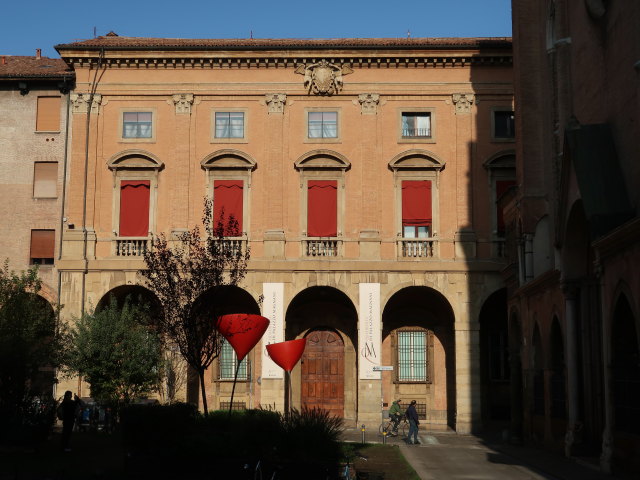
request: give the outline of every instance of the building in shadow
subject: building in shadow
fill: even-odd
[[[605,472],[617,467],[638,469],[640,441],[640,359],[639,355],[640,313],[640,221],[637,214],[640,201],[640,171],[638,141],[640,134],[640,6],[635,2],[563,0],[532,2],[513,0],[514,79],[516,108],[516,186],[500,199],[506,219],[509,265],[505,271],[508,287],[511,374],[512,392],[512,434],[562,450],[569,456],[598,456]]]

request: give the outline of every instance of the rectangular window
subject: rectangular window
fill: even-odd
[[[234,380],[237,367],[238,369],[238,374],[237,379],[245,381],[249,379],[248,360],[246,356],[240,363],[239,368],[238,367],[237,357],[231,345],[225,339],[222,345],[221,352],[219,356],[219,380]]]
[[[30,260],[30,264],[47,265],[52,265],[54,262],[55,238],[55,230],[31,230]]]
[[[242,235],[243,229],[243,180],[214,180],[214,196],[213,200],[214,204],[214,228],[223,228],[223,236],[237,237]]]
[[[494,119],[493,117],[494,133],[494,139],[515,139],[515,128],[514,111],[493,111]]]
[[[153,115],[152,112],[123,112],[123,130],[122,134],[123,138],[152,138],[153,134],[152,127],[152,119]]]
[[[427,238],[431,236],[432,228],[432,188],[431,181],[427,180],[412,180],[408,181],[402,181],[402,233],[404,238]]]
[[[337,237],[337,180],[308,180],[307,226],[307,236],[312,237]]]
[[[499,237],[504,237],[505,233],[505,227],[503,211],[498,204],[499,199],[506,193],[509,188],[515,185],[515,180],[496,180],[495,184],[496,200],[496,218],[497,226],[496,230]]]
[[[56,132],[60,132],[60,117],[61,97],[57,96],[37,97],[36,131]]]
[[[397,369],[398,381],[403,382],[424,382],[428,381],[427,363],[427,332],[423,330],[407,331],[397,331]]]
[[[308,112],[308,138],[338,138],[338,113],[334,111],[332,112]]]
[[[431,138],[431,112],[402,112],[402,138]]]
[[[35,162],[34,167],[33,197],[38,198],[53,198],[57,197],[57,184],[58,162]]]
[[[215,112],[215,138],[244,138],[244,112]]]
[[[147,237],[149,234],[149,216],[150,194],[150,180],[121,180],[120,197],[120,213],[119,236],[124,237]]]

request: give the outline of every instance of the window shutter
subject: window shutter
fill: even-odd
[[[31,230],[31,246],[30,257],[31,259],[42,258],[54,258],[55,240],[55,230]]]
[[[497,227],[497,231],[499,235],[504,235],[505,230],[504,217],[502,209],[498,205],[498,201],[506,192],[511,186],[515,185],[515,180],[497,180],[495,190],[496,188],[496,211]]]
[[[129,180],[121,182],[120,213],[120,222],[119,235],[123,237],[147,237],[149,233],[149,214],[150,184],[150,180]]]
[[[241,236],[243,229],[243,180],[214,180],[214,227],[216,229],[221,219],[224,226],[224,236]],[[232,216],[238,222],[237,231],[229,227],[228,222]]]
[[[333,237],[337,236],[337,180],[308,180],[307,230],[308,237]]]
[[[58,162],[36,162],[34,166],[34,176],[33,195],[34,197],[55,198],[57,195],[57,182]]]
[[[37,102],[36,131],[50,131],[55,132],[60,131],[60,115],[61,97],[38,97]]]
[[[432,188],[431,181],[424,180],[418,181],[402,181],[402,222],[403,226],[432,226]]]

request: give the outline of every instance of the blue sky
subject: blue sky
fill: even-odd
[[[53,45],[94,37],[94,26],[98,36],[113,31],[124,36],[164,37],[171,38],[248,38],[253,31],[254,38],[327,38],[350,37],[406,37],[408,30],[412,37],[437,37],[460,36],[479,37],[511,35],[511,0],[343,0],[339,1],[289,0],[181,0],[177,1],[159,0],[109,0],[102,2],[67,0],[22,0],[25,2],[8,1],[2,6],[0,36],[0,54],[17,55],[35,55],[35,48],[41,48],[45,56],[58,57]]]

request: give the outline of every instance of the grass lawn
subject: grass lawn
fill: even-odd
[[[398,446],[393,445],[344,443],[343,448],[346,456],[354,466],[360,478],[367,478],[371,480],[420,480],[417,474],[404,458]],[[364,475],[368,473],[368,477]]]

